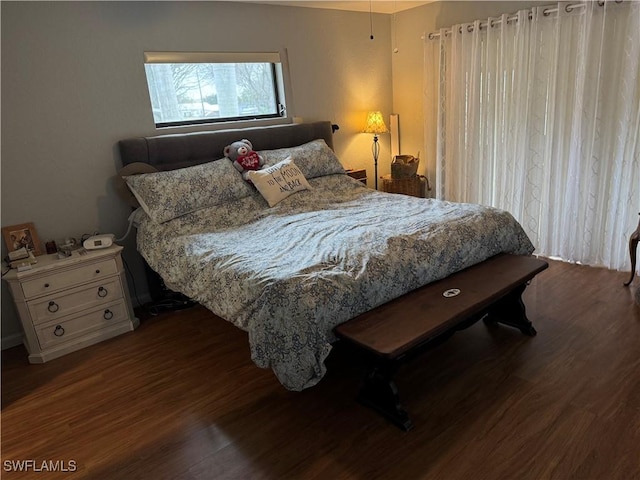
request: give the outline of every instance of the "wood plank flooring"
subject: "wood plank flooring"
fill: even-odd
[[[23,347],[2,351],[2,478],[176,479],[181,480],[237,479],[519,479],[640,480],[640,307],[635,305],[631,289],[621,286],[629,274],[550,261],[550,268],[537,276],[524,294],[528,314],[539,334],[533,339],[505,326],[488,327],[480,322],[402,368],[395,379],[416,427],[406,434],[354,400],[362,371],[349,353],[336,348],[328,360],[329,373],[317,386],[299,393],[284,390],[269,370],[259,369],[251,362],[246,334],[200,307],[143,319],[139,330],[41,365],[28,365]],[[40,467],[43,461],[74,461],[76,472],[18,472],[7,469],[7,461],[30,460]]]

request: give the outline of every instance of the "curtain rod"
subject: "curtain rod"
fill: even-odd
[[[544,16],[548,16],[559,11],[558,6],[550,5],[547,7],[540,7]],[[587,4],[583,2],[581,3],[568,4],[565,6],[565,10],[568,14],[575,9],[583,7]],[[491,22],[491,26],[502,23],[502,19],[496,19],[497,20],[479,22],[479,29],[486,28]],[[432,40],[440,37],[440,32],[433,32],[428,34],[427,39]],[[519,15],[515,14],[510,14],[507,18],[507,23],[511,21],[517,21]],[[466,27],[468,32],[473,32],[474,26],[470,24]],[[604,6],[606,0],[598,0],[598,6]],[[533,14],[530,9],[528,16],[529,20],[533,18]],[[449,35],[452,30],[450,28],[445,30],[445,35]],[[615,3],[622,3],[623,0],[615,0]],[[420,37],[424,40],[425,36]]]

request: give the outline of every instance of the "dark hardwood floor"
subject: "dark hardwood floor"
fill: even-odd
[[[550,268],[534,279],[524,296],[528,314],[539,334],[533,339],[505,326],[487,327],[481,322],[457,334],[447,342],[404,366],[395,378],[416,428],[406,434],[354,400],[361,375],[360,364],[338,348],[328,359],[329,373],[316,387],[297,393],[284,390],[270,371],[257,368],[250,360],[246,334],[200,307],[143,319],[139,330],[41,365],[28,365],[23,347],[2,351],[2,478],[183,479],[509,479],[640,479],[640,308],[634,304],[632,290],[623,286],[629,274],[550,261]],[[11,472],[6,461],[27,460],[75,462],[76,472]]]

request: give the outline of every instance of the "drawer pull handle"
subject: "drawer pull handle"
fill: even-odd
[[[109,320],[113,318],[114,315],[112,311],[108,309],[106,309],[103,316],[105,320]]]
[[[53,332],[55,336],[59,337],[63,336],[65,332],[64,328],[60,325],[57,325],[55,328],[54,332]]]
[[[98,274],[100,274],[100,270],[98,269],[96,269],[95,273]]]
[[[45,283],[44,286],[44,288],[47,288],[51,285],[49,283]]]
[[[103,298],[107,296],[108,294],[108,292],[106,288],[101,286],[101,287],[98,288],[98,292],[97,293],[99,297]]]
[[[54,313],[58,311],[60,306],[53,301],[50,301],[48,305],[47,310],[52,313]]]

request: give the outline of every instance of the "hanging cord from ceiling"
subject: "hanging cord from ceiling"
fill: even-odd
[[[397,25],[396,21],[397,9],[397,4],[396,0],[394,0],[393,22],[393,26],[394,44],[393,53],[398,53],[399,50],[397,44]]]
[[[372,10],[372,0],[369,0],[369,5],[370,23],[370,39],[372,40],[374,39],[373,30]]]

